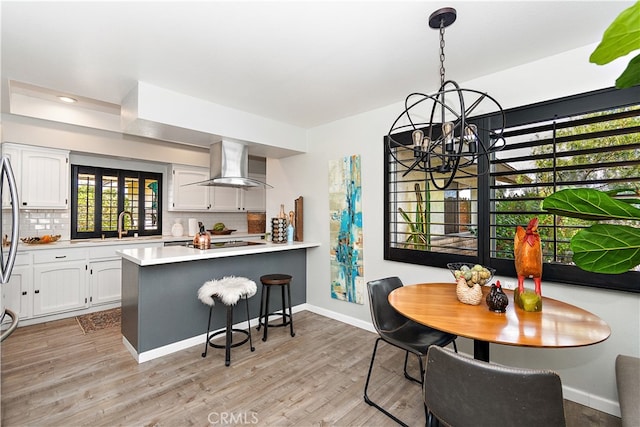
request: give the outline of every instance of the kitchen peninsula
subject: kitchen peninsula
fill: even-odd
[[[260,288],[260,276],[271,273],[284,273],[293,276],[291,287],[293,306],[306,303],[306,250],[320,245],[315,243],[296,242],[287,244],[261,243],[253,245],[202,250],[181,246],[153,247],[123,250],[118,252],[122,257],[122,332],[124,344],[139,363],[196,345],[204,343],[209,309],[197,299],[197,291],[205,281],[226,276],[243,276],[255,281]],[[212,330],[223,328],[225,324],[225,310],[213,310]],[[260,291],[249,300],[251,318],[257,318],[259,311]],[[271,312],[278,309],[275,300]],[[244,315],[236,317],[242,319]]]

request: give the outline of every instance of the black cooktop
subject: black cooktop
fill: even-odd
[[[212,242],[210,249],[217,249],[237,247],[260,245],[264,244],[263,242],[251,241],[234,240],[232,241],[216,242]],[[195,247],[192,243],[187,246],[191,247]]]

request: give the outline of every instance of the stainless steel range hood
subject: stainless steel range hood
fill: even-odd
[[[254,188],[273,188],[269,184],[248,177],[248,146],[240,142],[225,140],[210,145],[210,180],[199,183],[199,185],[229,187],[249,189]]]

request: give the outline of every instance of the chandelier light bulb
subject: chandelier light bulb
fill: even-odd
[[[454,152],[454,124],[451,122],[445,122],[442,126],[442,131],[443,139],[445,143],[445,151],[449,153]]]
[[[415,130],[412,134],[413,145],[414,149],[421,150],[422,148],[424,139],[424,135],[423,131],[419,130]]]

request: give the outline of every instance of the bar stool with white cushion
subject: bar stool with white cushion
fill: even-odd
[[[211,280],[204,283],[200,288],[198,292],[198,298],[205,304],[210,306],[208,323],[207,328],[207,338],[205,342],[205,350],[202,354],[202,357],[206,357],[209,346],[216,348],[225,348],[225,365],[230,366],[230,349],[241,345],[249,341],[251,352],[255,350],[252,343],[248,299],[257,293],[257,287],[254,281],[244,277],[227,276],[221,279]],[[226,326],[225,330],[210,333],[212,311],[216,300],[227,306],[226,321]],[[233,329],[233,308],[241,298],[245,300],[248,326],[247,330]],[[226,337],[225,345],[213,344],[213,338],[224,333]],[[233,343],[233,332],[245,334],[246,338],[238,342]]]

